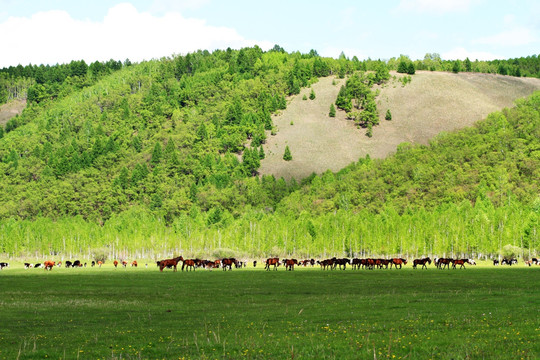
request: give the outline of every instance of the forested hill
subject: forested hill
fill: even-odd
[[[540,244],[537,231],[540,213],[540,93],[519,101],[517,107],[493,114],[471,128],[439,136],[426,145],[400,144],[395,155],[383,160],[362,159],[341,170],[290,182],[256,173],[265,154],[262,145],[275,130],[272,116],[286,109],[290,97],[330,73],[346,79],[347,85],[339,92],[345,101],[338,107],[349,108],[360,126],[377,125],[371,86],[389,79],[389,62],[321,58],[314,50],[308,54],[287,53],[277,46],[265,53],[259,47],[210,52],[204,51],[126,66],[86,83],[87,73],[56,88],[61,96],[31,97],[26,109],[0,129],[0,253],[21,253],[38,249],[51,253],[80,252],[102,246],[130,251],[161,248],[166,254],[172,249],[194,253],[225,247],[259,256],[288,253],[314,254],[397,253],[426,251],[498,251],[507,243],[535,250]]]
[[[209,52],[205,51],[123,67],[90,86],[85,86],[64,96],[32,96],[23,114],[11,119],[2,130],[0,145],[0,218],[32,219],[41,216],[55,218],[79,215],[86,219],[103,223],[114,213],[119,213],[139,204],[169,221],[179,214],[190,210],[194,205],[202,210],[241,212],[245,206],[273,208],[289,191],[285,183],[268,176],[260,180],[256,176],[262,151],[261,145],[272,128],[271,114],[286,107],[286,96],[297,93],[316,78],[334,73],[344,76],[360,69],[386,69],[384,62],[321,58],[314,52],[288,54],[278,47],[268,52],[255,48]],[[90,73],[74,77],[84,83]]]

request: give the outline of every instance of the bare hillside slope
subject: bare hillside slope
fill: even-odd
[[[345,81],[330,77],[322,79],[312,87],[316,95],[315,100],[302,100],[304,93],[309,97],[310,89],[302,89],[301,93],[291,99],[287,109],[280,115],[273,118],[279,132],[274,136],[270,136],[264,148],[267,157],[261,162],[260,174],[272,174],[278,177],[302,179],[313,172],[321,173],[328,169],[337,171],[367,154],[376,158],[383,158],[395,151],[397,145],[403,142],[425,143],[439,133],[469,126],[493,112],[512,105],[517,98],[524,97],[536,90],[540,90],[540,79],[514,77],[495,75],[464,73],[419,72],[412,77],[412,82],[404,87],[398,80],[383,86],[377,100],[381,124],[373,128],[373,138],[365,137],[365,130],[356,128],[352,121],[346,120],[344,112],[338,111],[337,116],[331,119],[328,115],[330,104],[334,102],[341,86]],[[283,161],[283,155],[286,144],[290,149],[293,157],[292,161]],[[393,121],[383,120],[387,109],[391,110]],[[331,84],[334,79],[337,85]]]

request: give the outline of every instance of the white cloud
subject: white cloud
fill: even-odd
[[[169,12],[160,17],[144,12],[140,12],[130,3],[122,3],[111,8],[101,22],[74,19],[66,11],[49,11],[36,13],[29,17],[10,17],[0,25],[0,34],[11,34],[3,38],[0,67],[21,64],[46,64],[65,63],[74,60],[83,59],[88,63],[98,60],[102,61],[110,59],[121,60],[128,58],[133,61],[147,60],[171,55],[175,53],[185,53],[202,49],[212,50],[230,47],[235,48],[256,45],[255,41],[246,39],[231,28],[210,26],[204,20],[184,18],[179,12]],[[258,42],[262,49],[270,48],[273,44],[268,42]]]
[[[530,44],[534,43],[538,41],[537,37],[532,30],[525,27],[518,27],[509,29],[492,36],[485,37],[479,38],[473,41],[473,44],[478,44],[500,46],[521,46]]]
[[[475,0],[401,0],[398,7],[398,11],[407,11],[425,13],[429,13],[442,14],[452,12],[464,12],[468,11],[471,6],[477,1]]]
[[[471,61],[478,60],[486,60],[503,59],[504,57],[487,52],[471,51],[467,51],[465,48],[459,47],[451,50],[447,52],[441,54],[441,58],[445,60],[458,60],[456,59],[463,60],[468,57]]]

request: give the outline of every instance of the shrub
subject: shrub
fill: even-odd
[[[387,120],[392,120],[392,116],[390,110],[388,109],[386,113],[385,118]]]
[[[292,160],[292,155],[288,146],[288,144],[285,149],[284,155],[283,158],[285,161],[289,161]]]

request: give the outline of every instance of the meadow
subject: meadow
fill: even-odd
[[[437,270],[433,265],[427,270],[413,270],[409,264],[404,269],[323,271],[318,268],[300,268],[293,271],[264,271],[262,266],[229,271],[161,272],[153,266],[115,269],[108,263],[103,268],[53,269],[50,273],[40,269],[24,270],[19,263],[0,272],[0,359],[315,359],[536,359],[540,357],[540,297],[538,291],[539,267],[498,267],[480,266],[459,270]]]

